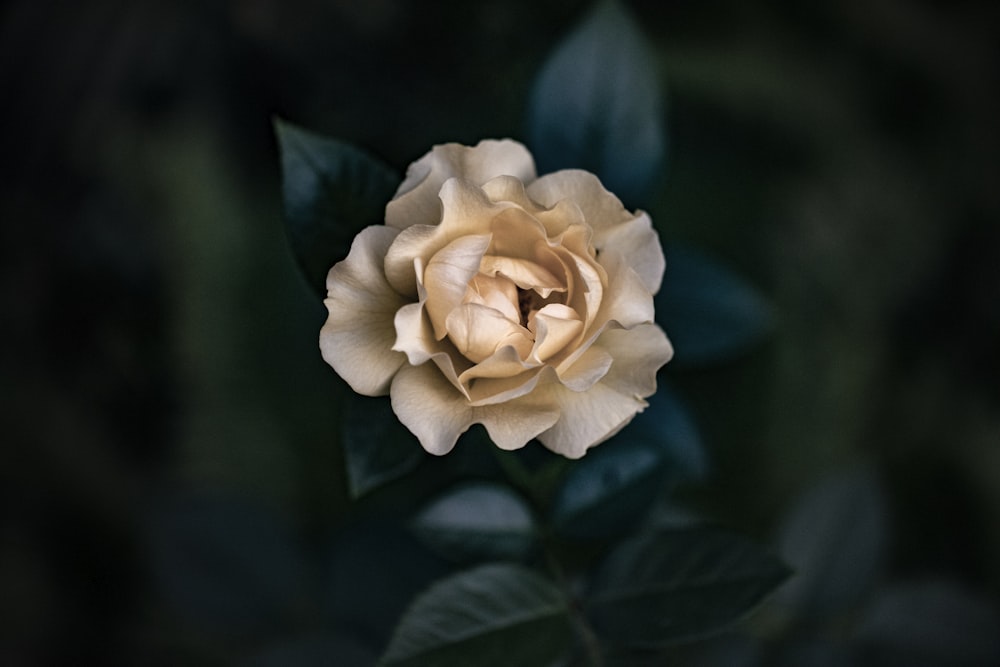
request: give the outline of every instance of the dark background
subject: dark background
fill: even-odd
[[[504,0],[462,3],[327,0],[103,1],[11,0],[0,7],[0,383],[0,495],[0,662],[7,664],[223,664],[253,654],[260,644],[198,625],[170,604],[155,566],[156,507],[181,492],[234,494],[281,517],[311,554],[351,520],[337,438],[340,383],[320,359],[316,338],[325,313],[298,274],[283,234],[274,115],[363,146],[401,170],[437,142],[524,135],[523,109],[534,73],[589,3]],[[690,242],[724,262],[758,288],[775,306],[776,329],[764,344],[729,364],[672,375],[699,420],[714,472],[688,493],[696,508],[766,542],[797,495],[833,472],[860,466],[873,471],[888,502],[887,579],[939,576],[989,599],[1000,590],[1000,85],[998,4],[923,0],[627,2],[654,47],[667,93],[670,154],[667,180],[649,209],[666,242]]]

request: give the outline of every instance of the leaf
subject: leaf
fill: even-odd
[[[412,667],[427,665],[438,667],[510,667],[548,667],[568,649],[570,639],[568,609],[563,595],[552,583],[529,569],[514,564],[488,564],[456,574],[437,583],[417,598],[403,617],[380,662],[379,667]]]
[[[582,168],[597,174],[607,188],[632,207],[645,203],[662,175],[666,152],[663,105],[659,79],[648,47],[635,22],[618,2],[602,1],[556,49],[543,66],[534,84],[528,106],[528,136],[541,174],[565,168]]]
[[[775,558],[744,539],[711,527],[700,526],[659,531],[630,540],[614,552],[599,572],[586,604],[597,631],[613,645],[647,649],[661,648],[679,641],[696,638],[722,629],[746,615],[788,576],[789,569]]]
[[[524,557],[533,545],[536,535],[535,521],[525,501],[507,488],[495,483],[478,482],[464,485],[450,491],[434,500],[417,515],[412,526],[419,537],[446,556],[461,560],[481,558],[503,559]]]
[[[281,154],[286,231],[294,254],[310,286],[324,299],[326,292],[326,276],[332,266],[347,256],[353,239],[365,226],[383,223],[385,205],[392,198],[401,179],[391,168],[354,146],[304,130],[277,118],[274,123]]]
[[[691,366],[727,360],[743,353],[765,336],[772,328],[772,309],[757,291],[729,270],[695,249],[672,243],[666,250],[667,265],[661,289],[655,297],[656,320],[666,331],[675,349],[674,364]]]
[[[416,437],[399,422],[392,410],[388,397],[366,397],[350,392],[346,398],[347,404],[343,420],[343,441],[349,487],[352,497],[356,498],[413,470],[425,457],[425,452]]]
[[[1000,664],[1000,613],[995,600],[967,589],[956,582],[929,580],[900,584],[878,592],[857,626],[856,637],[869,659],[865,664],[902,664],[916,666],[951,665],[973,667]]]
[[[594,449],[573,465],[556,492],[552,507],[552,522],[555,529],[563,535],[580,538],[603,538],[623,533],[640,520],[651,504],[665,482],[666,457],[661,444],[639,437],[635,439],[627,426],[618,436]]]
[[[703,479],[708,471],[708,461],[697,426],[685,405],[680,400],[675,393],[665,386],[660,386],[655,394],[648,399],[649,405],[644,412],[640,413],[619,437],[633,439],[640,439],[658,443],[667,455],[670,473],[684,479]]]
[[[797,571],[797,576],[780,590],[774,601],[790,616],[824,617],[849,610],[863,600],[876,582],[887,554],[888,513],[884,496],[872,470],[862,469],[832,476],[804,494],[781,524],[777,541],[779,554]]]
[[[309,584],[303,575],[307,570],[303,556],[284,524],[264,508],[248,501],[220,494],[200,492],[173,495],[159,502],[148,517],[150,547],[153,573],[165,598],[187,620],[223,633],[245,636],[278,631],[294,623],[302,599],[308,599]]]

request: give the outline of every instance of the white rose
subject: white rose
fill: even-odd
[[[568,169],[537,178],[532,157],[524,146],[511,140],[489,141],[470,147],[452,144],[438,146],[409,167],[404,181],[386,208],[385,224],[368,227],[356,236],[348,257],[330,269],[327,280],[329,317],[319,336],[323,357],[357,392],[372,396],[390,394],[393,411],[429,453],[446,454],[470,425],[482,422],[496,446],[513,451],[536,437],[549,449],[574,459],[617,432],[648,404],[643,399],[655,392],[657,371],[673,354],[664,332],[654,323],[653,295],[659,288],[665,265],[661,246],[647,213],[631,213],[588,172]]]

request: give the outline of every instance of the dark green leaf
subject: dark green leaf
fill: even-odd
[[[697,427],[687,409],[674,392],[662,385],[653,396],[648,399],[649,405],[622,433],[618,438],[640,440],[658,443],[666,453],[670,473],[684,479],[701,479],[708,473],[708,462]]]
[[[388,397],[366,397],[350,392],[346,398],[347,404],[343,420],[343,444],[346,460],[349,486],[352,497],[356,498],[381,485],[405,475],[416,467],[425,457],[424,450],[415,436],[399,422],[392,410]]]
[[[454,575],[439,582],[417,598],[403,617],[379,665],[383,667],[468,667],[472,665],[479,667],[548,667],[568,649],[570,636],[568,611],[564,597],[554,585],[531,570],[513,564],[488,564]]]
[[[274,514],[254,502],[216,493],[179,493],[158,503],[148,518],[150,545],[153,573],[166,600],[188,621],[234,636],[260,636],[292,626],[301,610],[299,606],[308,596],[309,585],[304,576],[307,571],[303,556],[288,529]]]
[[[572,467],[555,494],[552,509],[552,525],[563,535],[582,538],[600,538],[622,533],[640,520],[660,490],[665,480],[666,460],[664,449],[659,443],[640,437],[633,438],[628,426],[624,431],[614,438],[592,450]]]
[[[790,616],[824,617],[849,611],[866,597],[878,579],[888,551],[888,512],[882,490],[873,472],[868,468],[835,475],[805,493],[782,523],[778,539],[778,552],[798,573],[778,594],[775,601]]]
[[[528,108],[528,129],[531,145],[541,173],[567,168],[582,168],[597,174],[607,188],[631,207],[644,204],[662,176],[666,150],[663,109],[659,78],[648,48],[635,22],[617,1],[602,1],[556,49],[540,72],[533,88]]]
[[[413,528],[419,536],[446,556],[460,560],[481,558],[494,559],[521,558],[532,548],[536,534],[534,519],[525,501],[506,487],[493,483],[479,482],[464,485],[450,491],[434,500],[418,514],[413,523]]]
[[[701,526],[659,531],[630,540],[613,553],[599,573],[587,602],[587,609],[599,634],[612,645],[652,649],[708,634],[724,628],[747,614],[788,576],[789,569],[775,558],[744,539],[711,527]]]
[[[744,352],[769,332],[772,326],[771,307],[752,287],[729,270],[700,252],[683,245],[672,244],[666,248],[667,266],[661,290],[655,297],[656,319],[667,333],[675,348],[674,364],[696,365],[726,360]]]
[[[285,214],[287,230],[292,249],[309,284],[323,298],[326,294],[325,282],[329,268],[347,256],[354,238],[365,226],[383,223],[385,205],[393,196],[401,178],[391,168],[357,148],[333,139],[320,136],[280,120],[275,120],[275,128],[281,152]]]

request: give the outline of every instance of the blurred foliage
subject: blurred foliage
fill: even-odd
[[[0,8],[0,147],[0,291],[3,295],[3,539],[0,543],[1,659],[8,664],[312,664],[336,654],[369,664],[389,639],[383,627],[448,567],[404,530],[393,500],[416,493],[431,499],[445,478],[386,486],[352,506],[337,431],[347,389],[319,359],[316,338],[325,313],[297,272],[282,229],[279,159],[270,123],[273,115],[367,147],[388,164],[405,165],[436,142],[525,135],[523,111],[534,75],[554,45],[588,9],[589,3],[498,0],[470,3],[216,1],[203,3],[13,0]],[[966,664],[990,664],[997,648],[982,636],[923,632],[945,614],[971,628],[994,626],[1000,579],[1000,217],[998,10],[986,3],[917,0],[669,3],[628,2],[647,37],[667,94],[670,165],[649,211],[666,242],[694,244],[750,280],[773,304],[774,336],[730,365],[665,371],[694,414],[713,465],[705,481],[681,487],[678,501],[777,545],[800,511],[833,518],[867,508],[829,509],[838,494],[822,488],[802,508],[795,499],[835,472],[864,461],[886,512],[880,566],[868,592],[844,591],[845,606],[808,623],[778,607],[740,631],[674,656],[694,664],[832,664],[857,650],[871,662],[963,644]],[[177,527],[163,508],[197,508],[206,494],[222,503],[203,514],[202,533],[183,523],[184,555],[214,586],[227,584],[196,558],[217,521],[246,539],[289,535],[295,549],[272,539],[267,554],[306,563],[295,581],[320,582],[314,598],[276,599],[265,576],[252,594],[272,601],[282,635],[225,630],[178,612],[180,589],[167,596],[155,582],[154,542]],[[408,553],[413,570],[385,564],[390,552]]]

